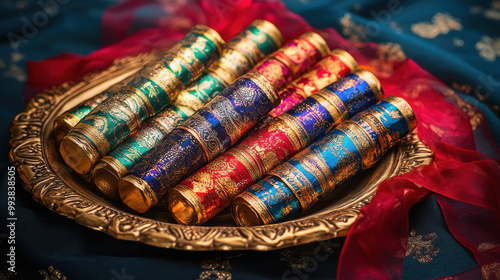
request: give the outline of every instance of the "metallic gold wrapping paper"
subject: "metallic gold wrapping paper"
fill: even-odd
[[[279,92],[282,100],[281,104],[271,111],[270,114],[273,118],[277,116],[291,108],[302,100],[310,96],[314,93],[328,85],[334,82],[340,78],[357,69],[357,63],[353,57],[344,50],[337,49],[332,51],[330,55],[320,61],[312,66],[309,71],[293,81],[285,87]]]
[[[219,95],[215,97],[181,125],[174,129],[154,148],[143,157],[118,184],[120,196],[124,203],[137,212],[145,212],[153,206],[163,197],[170,187],[174,186],[179,182],[228,149],[263,116],[279,103],[279,95],[274,86],[259,73],[254,71],[239,78]]]
[[[332,192],[337,188],[364,170],[374,165],[381,156],[397,143],[396,142],[413,130],[417,124],[416,118],[409,104],[402,98],[391,96],[345,122],[319,140],[272,171],[262,180],[252,186],[234,199],[232,209],[234,218],[239,225],[250,226],[273,223],[288,219],[309,208]]]
[[[179,125],[186,119],[193,114],[211,99],[219,94],[231,83],[250,69],[266,55],[274,51],[281,45],[283,40],[280,31],[270,22],[263,20],[257,20],[228,42],[226,48],[218,62],[211,66],[209,70],[185,90],[180,93],[176,100],[161,112],[149,120],[124,142],[96,163],[93,169],[93,180],[97,187],[109,198],[115,199],[119,198],[117,183],[138,161],[142,156],[162,140],[171,130]],[[251,53],[244,50],[256,50]]]
[[[86,116],[96,107],[117,91],[132,79],[132,77],[128,77],[122,81],[109,87],[109,88],[93,97],[86,100],[74,107],[68,110],[59,116],[54,120],[54,134],[58,143],[81,119],[82,119]]]
[[[214,216],[230,204],[233,198],[266,175],[271,170],[325,134],[328,130],[374,104],[383,98],[383,92],[377,78],[369,72],[364,70],[358,70],[331,85],[307,98],[286,112],[279,116],[271,123],[258,131],[184,180],[169,192],[167,200],[167,205],[177,221],[184,224],[202,224]]]
[[[330,50],[327,44],[321,36],[313,32],[306,32],[295,39],[287,43],[282,47],[267,57],[254,67],[255,70],[261,73],[279,90],[294,79],[298,78],[307,69],[328,55]]]
[[[78,173],[83,174],[88,173],[95,162],[121,143],[138,127],[148,118],[158,113],[177,97],[178,93],[189,83],[199,77],[206,67],[216,61],[224,48],[224,41],[213,29],[201,25],[197,25],[165,54],[160,60],[150,64],[136,74],[132,80],[118,92],[93,109],[91,113],[84,118],[60,141],[60,152],[67,165]]]

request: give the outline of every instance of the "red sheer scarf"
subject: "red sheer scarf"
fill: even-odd
[[[344,40],[333,28],[319,31],[332,48],[341,48],[351,53],[362,67],[375,73],[380,79],[387,95],[396,95],[405,98],[411,104],[419,120],[418,135],[435,153],[435,160],[431,165],[418,168],[406,174],[387,180],[381,184],[371,203],[362,209],[360,215],[350,230],[341,254],[337,276],[341,279],[357,278],[400,278],[408,233],[408,211],[410,207],[434,193],[443,211],[449,230],[458,241],[473,252],[479,265],[486,266],[500,261],[500,165],[497,159],[490,159],[477,152],[473,131],[482,130],[485,137],[482,142],[495,149],[492,154],[499,154],[490,132],[481,114],[433,76],[405,57],[399,46],[394,44],[354,43]],[[86,56],[67,54],[27,64],[28,78],[25,88],[26,100],[46,88],[58,85],[66,81],[77,80],[87,73],[104,69],[117,58],[134,55],[156,49],[166,49],[185,34],[194,24],[205,24],[215,28],[226,41],[258,17],[275,23],[287,41],[312,28],[299,16],[287,10],[283,3],[275,1],[239,0],[203,0],[178,4],[174,1],[130,0],[112,6],[103,15],[103,42],[106,46]],[[156,18],[147,13],[148,9],[163,12]]]

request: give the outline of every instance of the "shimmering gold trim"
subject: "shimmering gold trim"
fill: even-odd
[[[168,64],[170,68],[174,68],[178,67],[187,69],[191,76],[190,82],[191,82],[197,79],[205,69],[205,67],[200,60],[196,58],[192,49],[188,47],[182,47],[175,53],[166,53],[166,60],[165,64]]]
[[[156,195],[147,182],[140,178],[136,176],[129,174],[123,178],[118,182],[118,186],[119,192],[120,197],[125,204],[132,209],[140,213],[145,213],[152,207],[157,204],[158,200]]]
[[[227,48],[230,49],[235,50],[246,58],[251,66],[254,66],[256,62],[257,62],[264,58],[264,54],[260,51],[253,41],[245,37],[238,37],[239,41],[236,41],[238,40],[228,42]]]
[[[300,37],[304,38],[310,43],[315,46],[315,47],[321,55],[321,57],[323,57],[327,56],[330,51],[330,50],[327,43],[324,39],[323,37],[316,33],[311,31],[308,31],[299,36],[300,39]]]
[[[330,52],[330,54],[338,58],[339,59],[348,66],[351,72],[355,71],[358,67],[358,63],[357,62],[349,53],[344,50],[340,49],[335,49]]]
[[[115,200],[119,198],[119,194],[117,184],[121,179],[128,171],[119,161],[114,158],[109,156],[105,156],[94,165],[92,173],[92,178],[95,184],[101,191],[107,197]]]
[[[348,119],[348,112],[346,109],[344,104],[340,98],[335,94],[328,94],[328,97],[325,97],[325,92],[312,95],[311,98],[313,98],[321,104],[328,112],[334,121],[332,125],[335,126]]]
[[[192,113],[188,115],[191,115],[198,110],[204,106],[204,103],[198,98],[192,94],[191,94],[186,90],[180,92],[177,98],[173,103],[174,106],[188,108],[192,110]]]
[[[335,181],[335,177],[327,163],[324,158],[317,154],[312,153],[311,158],[313,162],[318,165],[322,173],[314,172],[317,166],[310,166],[309,161],[301,160],[301,164],[304,169],[312,174],[315,178],[319,184],[323,192],[327,192],[335,187],[336,183]],[[314,193],[313,198],[315,200],[317,200],[317,195],[313,188],[311,191]],[[302,209],[304,211],[310,207],[307,207]],[[308,177],[303,176],[306,178]]]
[[[313,96],[320,96],[327,101],[332,102],[333,102],[333,107],[340,112],[340,122],[347,120],[349,118],[348,113],[347,107],[346,107],[344,102],[340,99],[336,93],[325,88],[312,95]],[[333,113],[335,112],[328,110],[331,108],[327,107],[325,108],[330,112],[328,113]],[[338,120],[336,120],[335,125],[338,125]],[[332,117],[335,115],[331,115]]]
[[[271,214],[263,202],[254,195],[248,192],[244,192],[238,196],[233,200],[232,207],[232,214],[233,218],[239,226],[255,226],[260,225],[269,224],[273,222],[272,216]]]
[[[202,224],[207,221],[205,208],[204,208],[198,195],[194,191],[194,190],[186,186],[180,184],[175,187],[169,191],[166,200],[168,209],[172,213],[174,218],[179,224],[193,225],[195,224],[198,225]]]
[[[294,150],[298,152],[304,148],[302,143],[299,137],[293,128],[290,127],[287,123],[280,119],[276,118],[275,122],[279,122],[283,129],[281,129],[285,134],[287,138],[292,144],[294,148]],[[277,123],[276,126],[278,126]]]
[[[296,74],[296,70],[292,70],[297,67],[295,65],[289,58],[289,57],[281,52],[282,49],[279,49],[274,53],[269,56],[268,57],[268,58],[261,61],[261,62],[265,62],[268,60],[273,60],[278,62],[285,66],[291,72],[292,76],[295,76]],[[272,55],[275,54],[276,52],[276,55]],[[282,72],[282,70],[279,71]],[[276,63],[271,63],[274,64]]]
[[[206,72],[216,78],[223,83],[226,88],[229,84],[230,84],[237,78],[234,73],[232,73],[228,71],[222,67],[218,67],[218,65],[214,64],[215,67],[210,67],[208,71]]]
[[[358,117],[368,124],[372,129],[376,133],[378,142],[380,147],[380,151],[377,151],[380,155],[385,153],[392,146],[390,137],[386,128],[372,110],[368,110],[361,113]]]
[[[187,132],[193,136],[198,142],[202,147],[209,162],[210,161],[211,161],[213,157],[209,152],[204,142],[200,137],[196,131],[190,128],[183,126],[178,126],[177,129],[181,129]]]
[[[203,25],[196,25],[192,28],[191,32],[198,33],[197,31],[200,30],[205,37],[206,37],[213,42],[216,46],[219,52],[221,55],[225,47],[225,42],[218,32],[211,28],[207,26]]]
[[[280,115],[276,118],[284,122],[296,135],[299,141],[301,149],[303,149],[309,145],[311,141],[310,137],[308,134],[306,129],[297,121],[293,117],[286,113],[284,113]]]
[[[180,59],[186,63],[186,67],[190,73],[191,74],[191,78],[188,84],[198,79],[206,69],[205,65],[198,59],[194,59],[193,63],[191,64],[192,61],[190,61],[185,57],[180,57]],[[175,96],[174,98],[171,99],[175,99]]]
[[[144,101],[140,96],[140,90],[131,86],[124,86],[119,95],[115,95],[116,99],[111,99],[111,103],[102,103],[105,107],[100,111],[106,113],[110,112],[114,109],[118,109],[114,106],[120,106],[120,113],[126,115],[125,124],[131,131],[135,128],[139,126],[141,122],[139,114],[139,110],[135,110],[137,106],[141,107],[143,111],[150,112]],[[86,131],[84,132],[92,133],[93,140],[98,139],[97,143],[102,145],[96,145],[102,155],[106,154],[109,143],[108,139],[103,136],[105,135],[98,133],[93,133],[95,127],[82,122],[80,125],[75,126],[74,130],[79,130],[79,127],[85,126]],[[108,115],[104,116],[95,116],[94,114],[93,118],[100,118],[104,123],[108,123]],[[100,146],[105,145],[107,146]]]
[[[95,127],[90,125],[86,123],[79,123],[79,125],[75,126],[69,134],[65,136],[61,142],[66,138],[70,137],[74,139],[78,139],[81,144],[81,148],[85,150],[88,154],[92,154],[93,158],[91,164],[94,164],[96,160],[100,159],[99,153],[102,155],[106,154],[107,149],[110,145],[108,141],[104,136],[104,135],[99,133],[95,131]],[[71,132],[75,131],[83,135],[75,135]],[[87,139],[88,136],[91,140]],[[94,144],[97,149],[94,148]],[[88,141],[92,141],[91,143]]]
[[[73,114],[66,112],[61,115],[55,119],[54,124],[54,134],[56,138],[57,142],[60,142],[65,135],[80,121],[80,119],[75,117],[74,114]]]
[[[259,87],[272,103],[274,108],[278,105],[280,101],[280,97],[278,92],[276,88],[270,81],[266,79],[264,75],[257,71],[251,71],[244,75],[244,77],[249,79],[259,86]]]
[[[261,161],[255,158],[253,154],[237,146],[228,151],[227,154],[232,156],[236,158],[239,162],[243,164],[250,175],[253,181],[256,182],[260,179],[265,175],[265,167]]]
[[[164,90],[169,96],[172,101],[172,95],[176,96],[175,95],[175,91],[177,93],[185,88],[184,84],[180,81],[179,77],[169,69],[164,66],[164,62],[159,64],[152,69],[146,68],[142,72],[141,70],[140,74],[143,78],[148,79],[152,81]]]
[[[249,61],[249,57],[243,54],[236,50],[232,49],[226,49],[223,56],[219,60],[217,63],[213,64],[213,68],[221,68],[230,73],[232,81],[241,75],[245,73],[253,66],[253,62]]]
[[[344,121],[343,125],[337,128],[341,131],[352,141],[361,157],[362,161],[362,166],[363,170],[369,168],[374,162],[375,156],[375,152],[374,145],[369,141],[362,141],[369,137],[361,126],[352,120],[349,120],[345,122]]]
[[[314,195],[317,195],[314,190],[314,187],[309,180],[303,173],[290,163],[286,162],[279,167],[268,174],[276,177],[280,179],[286,186],[295,196],[299,202],[302,210],[308,208],[315,199]],[[324,188],[323,184],[321,187]],[[300,181],[296,180],[300,179]]]
[[[376,76],[372,73],[366,70],[362,69],[358,69],[353,72],[353,73],[363,80],[368,84],[370,88],[377,100],[378,101],[382,100],[384,97],[384,92],[380,82]]]
[[[384,99],[385,101],[390,103],[396,107],[401,113],[404,117],[408,126],[408,128],[409,132],[413,131],[417,126],[418,123],[415,115],[414,112],[409,104],[405,99],[395,96],[389,96]]]
[[[267,35],[272,39],[274,44],[276,48],[277,49],[283,45],[284,40],[282,35],[278,28],[272,23],[266,20],[258,19],[253,21],[251,25],[255,26],[257,28]]]
[[[150,117],[155,114],[155,111],[153,106],[152,106],[150,101],[144,92],[143,92],[137,88],[129,86],[124,86],[124,89],[129,91],[126,93],[129,94],[127,99],[131,99],[134,100],[134,103],[140,106],[145,110],[143,111],[149,112],[148,116],[146,117]],[[130,119],[135,120],[136,120],[135,116],[133,115],[128,114],[128,110],[123,110],[124,113],[128,115]],[[159,92],[155,92],[155,97],[158,98],[157,95],[158,97]],[[139,125],[139,121],[136,125],[137,126]],[[128,106],[128,102],[126,102],[127,104]]]

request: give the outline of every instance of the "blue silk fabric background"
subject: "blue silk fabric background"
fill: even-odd
[[[117,240],[103,233],[88,229],[37,204],[21,185],[21,179],[17,176],[16,205],[16,275],[9,274],[5,260],[0,265],[0,279],[50,279],[43,277],[63,275],[70,279],[114,279],[244,279],[335,279],[338,258],[344,238],[268,252],[241,251],[229,252],[189,252],[156,248],[139,243]],[[382,1],[286,0],[285,4],[294,12],[304,17],[315,28],[332,27],[345,37],[354,41],[392,42],[398,44],[406,55],[459,92],[470,103],[482,110],[498,144],[500,140],[499,117],[488,108],[499,111],[500,102],[500,1],[438,1],[424,0],[402,1],[394,0]],[[25,103],[22,97],[23,84],[26,80],[25,61],[38,60],[67,52],[84,55],[100,48],[102,11],[117,2],[112,0],[58,1],[61,5],[44,21],[40,14],[44,11],[40,4],[48,1],[6,0],[0,3],[0,74],[2,102],[0,106],[1,135],[0,156],[0,222],[3,226],[0,235],[1,257],[5,259],[7,252],[7,168],[11,165],[8,159],[8,127],[13,117],[24,109]],[[451,236],[435,199],[431,197],[411,209],[409,242],[403,268],[403,279],[424,279],[458,274],[478,266],[472,255]],[[27,28],[27,22],[38,22],[36,28]],[[18,35],[16,42],[11,43],[12,34]]]

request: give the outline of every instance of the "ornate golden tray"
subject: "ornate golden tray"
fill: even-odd
[[[432,162],[432,151],[419,141],[416,134],[411,134],[395,147],[372,168],[332,195],[327,203],[318,206],[299,218],[278,224],[252,227],[239,227],[233,222],[229,210],[225,211],[202,226],[188,226],[176,224],[173,218],[166,210],[165,205],[158,205],[145,215],[138,215],[119,202],[110,201],[100,196],[96,187],[69,169],[59,155],[53,133],[53,121],[61,113],[134,73],[157,56],[155,52],[117,60],[111,67],[104,71],[86,76],[80,83],[67,83],[40,94],[31,100],[24,112],[16,116],[10,128],[10,159],[17,169],[27,190],[32,194],[35,200],[58,214],[74,219],[77,223],[108,234],[119,239],[133,240],[160,247],[190,250],[269,250],[323,240],[345,235],[361,209],[371,200],[379,183],[387,178],[407,172],[415,167]]]

